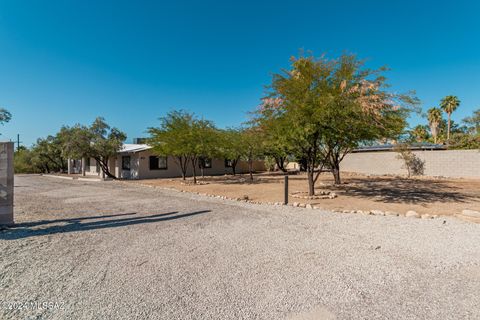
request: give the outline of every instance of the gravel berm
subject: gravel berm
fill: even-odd
[[[63,180],[33,175],[15,177],[15,211],[16,227],[0,231],[0,319],[438,319],[480,319],[480,226],[451,218],[427,220],[401,217],[343,214],[281,206],[256,205],[116,182],[92,182]]]

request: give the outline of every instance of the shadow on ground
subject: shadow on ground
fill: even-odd
[[[409,179],[399,178],[391,180],[387,180],[379,178],[372,178],[368,181],[352,178],[350,178],[347,184],[332,188],[351,197],[367,198],[378,202],[399,203],[410,203],[415,204],[419,203],[450,202],[459,202],[480,201],[480,197],[465,192],[460,188],[449,185],[441,181],[437,181],[416,179]]]
[[[179,219],[211,212],[211,210],[203,210],[189,213],[177,214],[177,211],[159,214],[136,216],[136,213],[115,214],[99,216],[91,216],[65,219],[47,220],[43,220],[16,224],[12,227],[0,231],[0,239],[7,240],[13,240],[37,236],[49,235],[53,234],[86,231],[127,226],[140,224],[155,223],[166,221]],[[89,221],[97,219],[99,221]]]

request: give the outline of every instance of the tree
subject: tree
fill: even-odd
[[[215,154],[216,130],[214,125],[211,121],[205,120],[199,120],[193,117],[192,118],[189,138],[187,144],[187,152],[192,168],[194,183],[195,185],[197,183],[196,176],[196,167],[198,163],[202,171],[202,178],[204,166],[202,163],[203,160]]]
[[[428,126],[422,125],[417,125],[409,132],[410,136],[410,140],[414,141],[419,143],[427,141],[429,138],[428,130]]]
[[[241,158],[244,154],[244,141],[242,137],[242,131],[239,129],[233,129],[232,128],[228,129],[219,131],[219,155],[224,156],[225,160],[230,161],[233,175],[236,175],[236,169],[237,165]]]
[[[427,111],[427,115],[429,123],[430,128],[430,132],[434,140],[434,143],[437,143],[439,125],[442,119],[442,113],[441,109],[434,107],[432,108],[431,108]]]
[[[443,98],[440,103],[440,107],[447,113],[448,118],[447,139],[447,145],[449,142],[450,138],[451,118],[451,114],[458,108],[460,104],[460,100],[456,96],[450,95]]]
[[[263,156],[262,139],[262,135],[259,127],[252,127],[242,130],[241,135],[242,142],[239,146],[240,152],[243,152],[243,157],[246,162],[247,160],[249,171],[250,181],[253,182],[253,167],[254,161],[259,159]]]
[[[345,156],[361,143],[376,139],[394,137],[401,133],[406,123],[405,119],[411,107],[417,103],[417,99],[408,94],[404,95],[393,94],[386,91],[385,77],[381,74],[385,69],[374,70],[364,69],[362,62],[352,55],[343,55],[339,59],[329,60],[323,57],[317,59],[311,56],[292,59],[291,69],[279,74],[274,74],[268,98],[280,99],[281,105],[264,105],[257,112],[257,122],[267,124],[272,121],[284,121],[289,124],[284,134],[296,157],[304,160],[306,165],[309,189],[309,195],[314,195],[314,185],[323,167],[327,166],[331,169],[336,183],[341,183],[339,165]]]
[[[116,128],[112,128],[106,123],[104,118],[98,117],[87,130],[91,139],[90,142],[90,149],[87,155],[94,158],[100,166],[105,175],[111,178],[117,178],[109,171],[109,159],[116,156],[121,149],[126,138],[126,134]]]
[[[55,136],[49,136],[45,138],[39,138],[36,143],[31,149],[32,159],[32,164],[42,172],[50,173],[51,172],[64,172],[67,168],[67,162],[63,155],[63,146],[58,134]]]
[[[160,126],[156,128],[153,127],[148,129],[150,135],[149,142],[153,147],[153,151],[160,156],[170,156],[174,157],[176,163],[180,169],[183,180],[186,180],[186,174],[189,158],[189,150],[191,142],[191,135],[190,131],[192,126],[194,115],[183,110],[175,110],[160,118]]]
[[[284,118],[280,117],[274,118],[270,116],[266,117],[263,117],[263,121],[256,121],[255,117],[252,122],[252,123],[258,127],[257,134],[262,136],[263,153],[266,157],[274,159],[277,168],[283,172],[287,172],[286,166],[287,166],[289,157],[293,154],[294,151],[290,145],[288,140],[289,122]],[[282,103],[281,99],[266,98],[262,100],[262,105],[259,107],[265,111],[270,110],[276,110]]]
[[[10,121],[12,117],[11,113],[7,110],[3,108],[0,108],[0,124],[2,124],[6,123]]]
[[[115,175],[110,172],[109,165],[109,158],[116,156],[121,149],[126,138],[124,133],[116,128],[112,128],[106,123],[104,118],[98,116],[89,128],[78,124],[72,127],[63,126],[58,135],[63,147],[62,155],[66,158],[94,158],[106,176],[115,179]]]
[[[480,109],[477,109],[479,110],[474,111],[471,117],[468,117],[463,120],[467,125],[469,130],[472,134],[476,135],[480,134]]]
[[[27,149],[28,148],[21,147],[19,150],[15,151],[14,156],[14,170],[15,174],[24,173],[35,173],[40,172],[35,166],[32,159],[33,157],[31,150]]]
[[[194,133],[193,142],[194,152],[197,156],[202,178],[204,177],[204,171],[207,159],[211,159],[219,154],[218,146],[219,136],[218,131],[214,126],[213,122],[207,120],[201,119],[193,123],[193,135]],[[194,173],[194,183],[196,183],[195,175]],[[195,167],[195,165],[193,168],[195,174]]]

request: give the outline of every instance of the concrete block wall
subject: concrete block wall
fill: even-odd
[[[425,176],[439,176],[461,178],[480,178],[480,150],[443,150],[421,151],[412,152],[425,162]],[[376,174],[380,175],[387,174],[394,174],[403,175],[408,172],[403,166],[403,161],[397,158],[398,153],[393,151],[387,151],[383,152],[361,152],[348,154],[341,163],[341,171],[354,172],[369,174]]]
[[[11,225],[14,223],[13,212],[14,184],[14,177],[13,160],[14,146],[13,142],[0,142],[0,225]]]

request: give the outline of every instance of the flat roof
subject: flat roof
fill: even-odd
[[[146,144],[124,144],[119,152],[120,153],[134,153],[143,151],[147,150],[152,149],[152,147]]]

